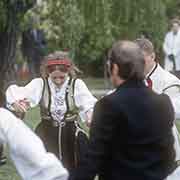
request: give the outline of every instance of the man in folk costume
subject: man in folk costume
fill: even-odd
[[[157,61],[156,63],[156,58],[154,49],[153,45],[150,40],[143,38],[139,39],[134,40],[142,50],[144,55],[145,63],[145,68],[146,84],[153,90],[157,93],[159,94],[163,93],[167,94],[170,98],[174,108],[175,114],[175,118],[178,119],[180,118],[180,80],[175,76],[169,72],[163,69]],[[174,146],[176,154],[176,161],[178,167],[180,165],[180,137],[177,129],[175,123],[172,129],[174,137]],[[178,179],[180,178],[180,169],[178,168],[177,169],[169,178],[169,180],[173,179],[172,180],[176,180],[173,178],[175,177]]]
[[[62,165],[55,155],[46,151],[44,145],[40,139],[31,129],[27,127],[21,119],[17,118],[14,114],[4,108],[0,108],[0,143],[6,144],[9,149],[9,153],[12,160],[19,174],[23,180],[67,180],[68,176],[68,172]]]
[[[36,132],[43,141],[47,150],[53,153],[60,159],[61,159],[65,167],[70,170],[77,166],[79,160],[81,160],[81,156],[84,152],[87,141],[85,132],[80,128],[79,123],[79,116],[83,119],[89,124],[91,120],[91,116],[94,105],[96,101],[96,98],[94,98],[82,80],[74,78],[73,65],[70,60],[66,52],[56,52],[49,55],[45,58],[46,65],[42,69],[45,74],[44,78],[36,78],[34,79],[24,87],[20,87],[16,85],[12,85],[8,88],[6,92],[7,100],[7,106],[14,111],[22,113],[27,111],[30,108],[35,106],[39,104],[41,113],[41,122],[36,129]]]
[[[169,71],[180,71],[180,29],[179,25],[180,23],[178,19],[173,19],[171,23],[171,30],[166,34],[165,39],[163,44],[163,48],[165,55],[165,69]]]

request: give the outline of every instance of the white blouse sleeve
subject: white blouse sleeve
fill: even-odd
[[[77,79],[75,83],[75,89],[74,94],[76,106],[79,108],[81,116],[85,116],[85,113],[89,111],[93,111],[94,106],[97,100],[91,93],[84,82],[82,80],[78,79]]]
[[[18,100],[21,100],[25,98],[30,102],[30,106],[33,107],[39,104],[39,103],[41,99],[43,88],[43,79],[41,78],[37,78],[35,79],[34,79],[29,83],[25,86],[24,87],[20,86],[14,85],[9,86],[7,90],[6,91],[6,96],[7,104],[11,104]]]

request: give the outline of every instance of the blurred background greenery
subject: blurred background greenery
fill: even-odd
[[[138,37],[145,36],[149,37],[155,44],[157,52],[161,58],[160,61],[162,63],[162,44],[164,36],[168,29],[169,19],[180,16],[180,1],[174,0],[151,0],[149,1],[143,0],[75,0],[13,0],[9,1],[5,0],[0,0],[0,40],[3,40],[5,32],[13,29],[12,24],[14,24],[14,35],[10,38],[17,37],[14,46],[16,53],[12,53],[9,61],[23,61],[17,53],[19,49],[18,47],[21,43],[21,36],[23,31],[28,28],[30,24],[36,28],[42,29],[48,42],[47,53],[56,50],[68,50],[75,62],[83,71],[86,76],[103,76],[104,62],[107,50],[116,39],[134,39]],[[9,52],[13,49],[9,47]],[[0,53],[0,57],[4,55]],[[6,63],[8,58],[6,56]]]

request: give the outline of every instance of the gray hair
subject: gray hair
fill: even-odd
[[[117,65],[119,69],[119,76],[125,80],[131,79],[142,80],[144,79],[144,66],[145,64],[144,57],[141,50],[137,44],[133,42],[129,41],[119,41],[115,43],[114,43],[109,53],[109,58],[111,69],[112,71],[112,64],[117,64]]]

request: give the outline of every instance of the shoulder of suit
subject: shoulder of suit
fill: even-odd
[[[116,91],[115,89],[114,91],[100,99],[100,101],[99,99],[100,103],[104,103],[109,105],[109,108],[113,107],[116,103],[116,102],[120,103],[118,102],[122,100],[120,99],[124,97],[122,93],[118,93],[117,89]]]
[[[179,80],[176,76],[164,69],[159,65],[158,66],[157,70],[155,74],[154,73],[155,77],[157,72],[157,74],[159,74],[160,81],[164,81],[165,84],[167,84],[167,86],[171,85],[175,83],[178,84],[180,84],[180,78]]]
[[[158,66],[154,74],[155,75],[159,74],[161,77],[161,79],[168,80],[166,81],[173,80],[180,81],[177,77],[168,71],[162,68],[161,65],[158,64]]]
[[[170,108],[172,112],[173,115],[174,113],[174,111],[172,103],[169,96],[167,94],[163,93],[162,94],[158,94],[158,98],[159,102],[160,102],[165,105],[165,106]]]

